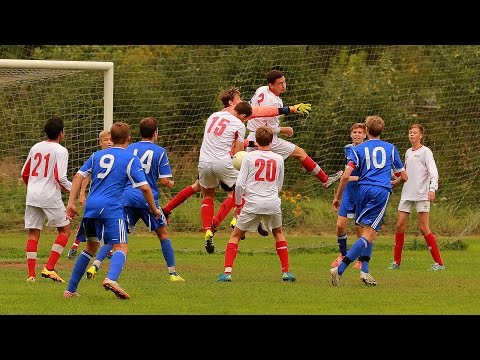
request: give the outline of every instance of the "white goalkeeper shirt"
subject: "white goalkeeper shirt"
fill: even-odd
[[[69,158],[68,150],[57,142],[47,140],[37,143],[32,147],[24,164],[21,173],[23,180],[27,185],[26,205],[47,208],[56,208],[64,206],[61,193],[62,189],[70,191],[72,183],[67,179],[68,156]]]
[[[282,156],[269,150],[258,150],[248,153],[244,156],[237,180],[235,190],[236,204],[242,204],[242,194],[245,194],[245,203],[243,207],[242,212],[257,214],[268,214],[268,215],[281,213],[281,200],[279,194],[283,186],[284,172],[284,160]]]
[[[410,148],[406,151],[405,160],[405,166],[408,176],[408,180],[403,185],[401,197],[402,200],[417,201],[428,200],[428,191],[438,191],[438,183],[439,175],[432,151],[428,147],[421,145],[423,146],[416,150]]]
[[[235,142],[239,141],[243,143],[246,131],[244,123],[230,112],[222,110],[211,115],[207,120],[205,127],[203,139],[200,151],[199,162],[222,162],[231,163],[230,151]]]
[[[273,106],[278,108],[283,107],[283,100],[278,96],[271,92],[268,86],[263,86],[258,88],[250,101],[251,107],[258,106]],[[273,131],[275,136],[280,132],[280,127],[279,116],[275,116],[271,117],[258,117],[248,120],[247,125],[247,129],[254,133],[260,126],[267,126],[271,127]]]

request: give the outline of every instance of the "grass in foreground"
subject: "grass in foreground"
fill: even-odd
[[[367,287],[360,281],[359,271],[350,265],[337,288],[330,285],[329,264],[338,255],[335,236],[287,235],[290,252],[291,271],[297,278],[296,283],[282,282],[278,257],[275,252],[273,237],[262,238],[256,234],[247,234],[247,240],[240,242],[240,251],[235,263],[231,283],[219,283],[215,281],[223,270],[223,254],[229,233],[218,233],[215,238],[216,252],[208,255],[204,250],[202,234],[171,233],[176,254],[177,270],[187,282],[170,283],[158,240],[150,233],[138,233],[130,237],[130,253],[119,282],[132,298],[126,301],[117,300],[113,293],[104,290],[101,284],[110,263],[106,259],[95,280],[82,280],[78,290],[81,297],[66,299],[62,297],[67,285],[42,278],[40,272],[46,261],[54,234],[45,232],[40,241],[36,283],[26,283],[25,234],[9,234],[0,236],[0,314],[8,315],[31,314],[39,315],[118,314],[147,315],[342,315],[363,314],[375,315],[394,314],[422,315],[431,314],[480,314],[480,276],[480,242],[476,237],[452,244],[443,241],[442,256],[446,265],[446,271],[426,271],[433,262],[428,251],[418,239],[407,239],[401,270],[386,270],[392,258],[392,236],[379,236],[376,242],[370,267],[371,273],[379,284],[375,287]],[[68,282],[74,261],[66,259],[67,247],[55,269]]]

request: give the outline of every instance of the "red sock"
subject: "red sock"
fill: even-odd
[[[59,258],[68,242],[68,237],[63,233],[59,233],[53,245],[52,246],[49,258],[45,267],[49,270],[54,270],[56,264]]]
[[[75,239],[72,245],[72,249],[77,249],[80,243],[80,240],[79,239]]]
[[[27,266],[28,270],[28,274],[29,278],[31,276],[35,277],[36,275],[36,266],[37,252],[38,242],[32,239],[28,239],[27,241],[26,248]]]
[[[307,156],[303,162],[302,161],[302,166],[310,173],[318,178],[322,183],[326,183],[328,181],[328,177],[318,164],[316,162],[315,163],[311,157]]]
[[[395,233],[394,253],[394,260],[397,265],[400,265],[404,243],[405,237],[405,233],[397,233],[399,232]]]
[[[289,258],[287,242],[285,241],[278,241],[280,242],[276,242],[276,250],[278,257],[279,257],[282,269],[282,272],[288,272],[289,270]]]
[[[441,258],[436,239],[432,232],[425,236],[424,237],[427,243],[429,250],[434,261],[440,265],[443,265],[443,262]]]
[[[214,202],[212,198],[206,198],[202,200],[201,208],[201,212],[202,224],[204,231],[206,231],[212,227],[212,222],[214,214]]]
[[[233,267],[234,261],[237,255],[238,251],[238,244],[228,242],[226,246],[225,255],[224,259],[225,273],[231,273],[231,271]]]
[[[164,208],[163,206],[163,211],[165,215],[169,215],[173,210],[175,208],[178,206],[190,197],[196,193],[194,189],[193,189],[191,185],[190,185],[182,189]]]
[[[223,201],[218,210],[213,220],[213,224],[215,228],[219,226],[219,225],[225,218],[230,212],[233,207],[235,202],[234,197],[234,192],[233,194],[229,194],[225,200]]]

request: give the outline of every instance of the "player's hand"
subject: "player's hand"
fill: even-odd
[[[338,199],[334,199],[332,203],[332,208],[334,212],[337,212],[339,208],[340,204],[340,201]]]
[[[300,103],[290,107],[290,111],[293,113],[300,113],[300,114],[305,116],[308,117],[311,110],[312,109],[311,104],[307,103]]]
[[[163,215],[163,211],[161,209],[157,208],[155,209],[157,210],[152,213],[154,214],[156,219],[158,219]]]
[[[76,205],[68,205],[66,209],[66,215],[69,220],[71,220],[76,216],[78,215],[78,212],[75,206]]]
[[[240,214],[242,209],[242,208],[243,207],[235,207],[234,212],[235,219],[236,217],[237,219]]]

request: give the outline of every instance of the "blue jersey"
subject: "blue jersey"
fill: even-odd
[[[121,147],[110,147],[106,149],[97,151],[91,155],[78,172],[84,176],[91,175],[91,185],[84,209],[84,218],[123,218],[123,208],[119,196],[122,192],[128,181],[136,187],[147,184],[147,180],[139,159]]]
[[[378,139],[370,139],[352,148],[349,155],[350,159],[354,164],[359,173],[358,185],[370,185],[383,187],[392,192],[391,177],[391,169],[395,172],[400,172],[404,170],[404,166],[397,149],[394,145],[385,141]]]
[[[348,181],[343,193],[342,198],[342,199],[346,197],[353,199],[355,199],[356,196],[358,192],[358,182],[356,181]],[[353,144],[349,144],[344,147],[345,161],[345,165],[347,165],[351,157],[350,153],[354,145]],[[356,168],[352,171],[351,176],[358,176],[359,172],[358,168]]]
[[[130,145],[126,148],[127,152],[137,156],[140,160],[141,166],[143,167],[147,181],[151,188],[156,205],[159,206],[159,193],[157,185],[157,179],[172,177],[172,173],[166,151],[164,148],[149,141],[140,141]],[[123,194],[123,205],[128,206],[142,208],[149,208],[144,198],[140,189],[132,187],[130,182],[126,184]]]

